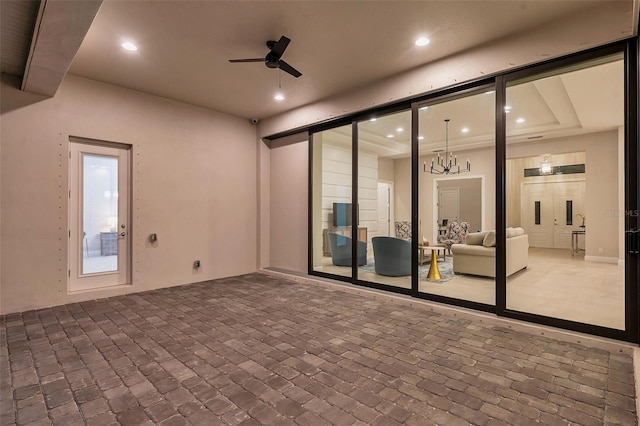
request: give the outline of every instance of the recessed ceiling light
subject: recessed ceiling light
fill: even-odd
[[[461,129],[461,132],[465,133],[469,132],[469,128],[465,127]]]
[[[125,49],[131,51],[137,51],[138,49],[136,45],[131,42],[127,41],[128,42],[124,42],[120,45]]]
[[[420,140],[424,140],[424,136],[419,136],[418,139]]]
[[[392,138],[395,136],[393,134],[389,134],[388,133],[387,138]]]
[[[398,132],[402,132],[405,130],[401,127],[399,127],[395,130]]]
[[[519,123],[524,123],[525,121],[525,119],[521,117],[517,119],[516,122]]]
[[[428,45],[430,42],[430,40],[428,38],[424,37],[420,37],[415,41],[415,45],[420,47]]]
[[[274,96],[274,98],[275,100],[280,101],[284,100],[285,98],[283,94],[279,93]]]

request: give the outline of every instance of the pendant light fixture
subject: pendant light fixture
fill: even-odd
[[[445,119],[445,146],[444,157],[441,157],[439,152],[436,158],[431,160],[431,166],[429,170],[431,174],[458,174],[466,172],[470,172],[470,161],[466,159],[466,165],[464,169],[457,163],[457,156],[448,150],[448,128],[450,119]],[[423,171],[428,172],[426,161],[423,165]]]

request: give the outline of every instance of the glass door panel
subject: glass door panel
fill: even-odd
[[[439,102],[419,106],[418,140],[420,164],[419,181],[419,233],[420,239],[418,292],[495,306],[495,92],[485,89],[478,92]]]
[[[625,325],[624,234],[624,215],[615,214],[624,210],[624,64],[621,54],[512,82],[507,85],[505,110],[507,131],[506,169],[507,269],[507,309],[565,320],[623,330]]]
[[[312,172],[312,225],[313,242],[312,253],[312,270],[319,272],[348,277],[352,277],[352,190],[352,134],[351,125],[348,125],[312,134],[312,157],[313,161]]]
[[[70,185],[70,245],[70,254],[69,285],[70,291],[75,291],[126,284],[130,283],[129,232],[129,149],[124,148],[71,142]]]
[[[118,157],[101,156],[90,154],[82,154],[83,177],[82,182],[82,215],[81,228],[83,230],[82,275],[117,271],[118,264]]]
[[[367,255],[366,262],[363,258],[358,265],[358,279],[374,283],[411,289],[411,228],[411,111],[402,112],[373,118],[358,123],[358,172],[359,240],[365,244]]]

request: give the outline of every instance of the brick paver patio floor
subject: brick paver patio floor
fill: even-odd
[[[466,424],[489,425],[569,425],[637,424],[632,360],[630,356],[502,327],[494,321],[478,321],[418,304],[393,303],[387,298],[373,297],[259,273],[248,275],[4,316],[0,327],[1,424],[71,424],[252,425],[457,425]]]

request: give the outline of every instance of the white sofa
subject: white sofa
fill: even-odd
[[[453,273],[469,274],[490,277],[496,277],[495,240],[496,240],[495,231],[468,233],[466,239],[466,244],[453,244],[451,249],[453,254]],[[528,266],[528,247],[529,249],[528,237],[522,228],[507,228],[506,251],[507,251],[506,268],[507,277]]]

